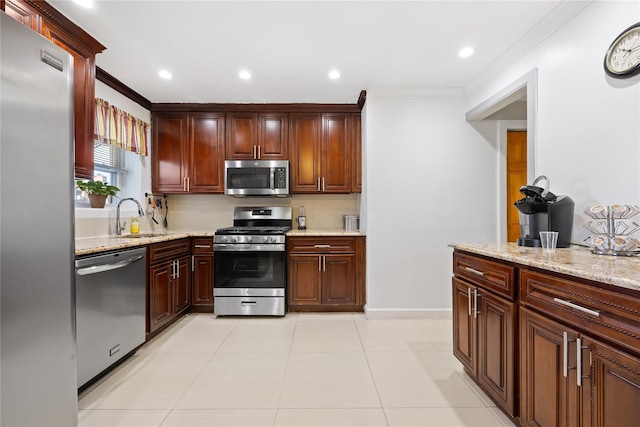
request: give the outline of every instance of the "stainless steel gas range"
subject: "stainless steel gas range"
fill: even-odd
[[[232,227],[218,229],[214,236],[214,315],[259,315],[284,316],[286,312],[286,281],[287,275],[285,245],[285,233],[292,228],[292,209],[288,207],[235,207]]]

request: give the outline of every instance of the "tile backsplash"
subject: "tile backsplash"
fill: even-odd
[[[299,207],[304,206],[308,229],[342,229],[342,214],[360,214],[360,194],[323,194],[321,195],[296,195],[286,198],[262,198],[258,197],[238,198],[221,195],[169,195],[168,200],[168,218],[169,230],[214,231],[218,228],[232,226],[233,208],[237,206],[291,206],[293,210],[294,227],[298,227],[295,219],[298,215]],[[99,212],[88,209],[77,209],[75,221],[76,239],[114,234],[116,213],[114,209],[105,208]],[[162,226],[154,223],[149,215],[140,219],[140,232],[157,231],[163,230]],[[135,210],[122,210],[121,217],[128,223],[124,233],[128,233],[128,226],[132,216],[137,216]],[[156,218],[162,225],[162,218]]]

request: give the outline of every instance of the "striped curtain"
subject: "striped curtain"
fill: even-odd
[[[137,154],[144,156],[148,156],[148,136],[149,124],[118,108],[101,99],[97,98],[95,103],[96,107],[95,134],[95,140],[107,143]]]

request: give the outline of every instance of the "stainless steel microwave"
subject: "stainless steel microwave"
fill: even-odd
[[[225,194],[239,197],[250,196],[277,196],[284,197],[289,196],[289,160],[227,160],[225,163]]]

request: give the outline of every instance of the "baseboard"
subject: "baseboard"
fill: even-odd
[[[366,318],[371,320],[378,319],[445,319],[449,320],[452,319],[452,309],[373,309],[365,306],[365,312]]]

